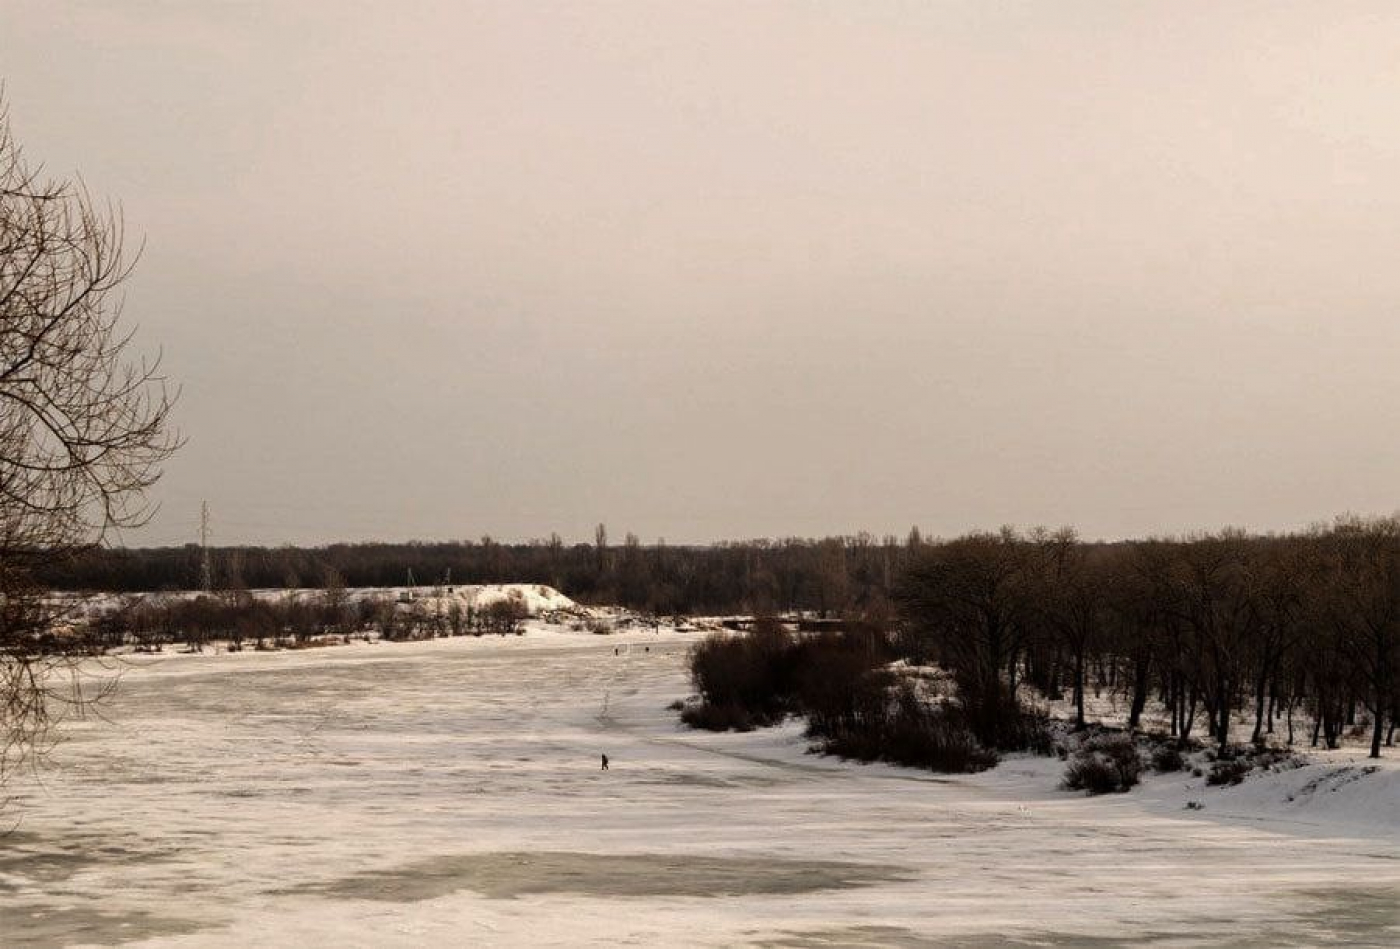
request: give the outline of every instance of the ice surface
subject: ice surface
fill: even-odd
[[[156,946],[685,945],[853,946],[1395,944],[1400,941],[1400,771],[1334,755],[1308,767],[1219,790],[1187,775],[1153,777],[1131,794],[1092,799],[1056,790],[1060,761],[1017,757],[982,775],[951,777],[807,756],[798,724],[742,735],[683,731],[665,706],[688,692],[682,659],[693,638],[666,630],[597,636],[533,622],[526,636],[347,646],[291,652],[135,657],[125,662],[120,690],[102,717],[67,724],[50,770],[12,782],[5,814],[19,826],[0,842],[0,945],[133,944]]]

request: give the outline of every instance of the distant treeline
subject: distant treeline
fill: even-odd
[[[631,534],[620,544],[608,544],[606,530],[599,527],[596,543],[567,545],[557,537],[525,544],[504,544],[485,538],[478,542],[337,544],[321,547],[219,547],[208,551],[214,590],[399,586],[412,582],[422,586],[516,582],[547,584],[582,602],[612,604],[657,614],[864,610],[887,597],[910,548],[924,543],[916,530],[906,539],[865,535],[819,539],[762,540],[702,546],[647,545]],[[55,589],[124,592],[194,589],[200,585],[202,552],[197,545],[179,547],[98,549],[48,567],[39,580]]]

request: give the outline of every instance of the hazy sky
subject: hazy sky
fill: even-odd
[[[0,0],[0,69],[16,138],[53,172],[81,172],[93,192],[118,198],[146,250],[127,292],[127,313],[184,389],[177,420],[189,439],[156,492],[164,511],[132,544],[194,540],[200,499],[210,501],[216,543],[591,535],[593,523],[673,542],[850,531],[956,533],[974,527],[1073,523],[1095,538],[1218,527],[1289,528],[1347,510],[1388,513],[1400,506],[1400,11],[1396,3],[843,2],[375,3]]]

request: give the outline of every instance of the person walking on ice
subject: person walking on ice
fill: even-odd
[[[601,770],[605,771],[609,769],[609,757],[605,754],[601,754]]]

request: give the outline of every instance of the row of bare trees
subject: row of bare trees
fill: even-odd
[[[936,660],[953,672],[976,733],[989,743],[1017,721],[1018,700],[1027,682],[1051,698],[1069,697],[1079,725],[1085,724],[1087,692],[1114,689],[1127,701],[1126,726],[1140,728],[1150,700],[1160,700],[1169,734],[1187,739],[1201,721],[1207,735],[1223,746],[1231,741],[1237,718],[1246,717],[1256,743],[1284,728],[1291,744],[1299,719],[1311,724],[1311,741],[1335,746],[1344,731],[1369,719],[1372,757],[1392,741],[1400,707],[1400,520],[1348,518],[1303,534],[1260,537],[1231,531],[1181,540],[1157,540],[1111,545],[1082,543],[1071,530],[979,534],[944,543],[922,545],[899,578],[894,593],[913,652]]]
[[[404,603],[386,597],[349,599],[342,588],[333,587],[315,595],[260,598],[244,593],[163,598],[135,597],[117,607],[104,610],[67,635],[96,654],[131,645],[141,650],[159,650],[172,645],[199,651],[213,643],[224,642],[232,649],[302,647],[335,638],[361,634],[387,641],[405,641],[468,635],[521,634],[528,611],[523,601],[508,598],[494,601],[479,609],[459,601],[427,598]]]

